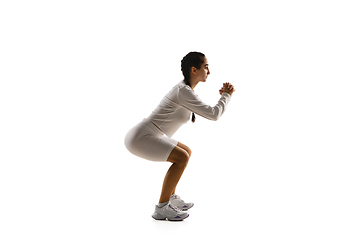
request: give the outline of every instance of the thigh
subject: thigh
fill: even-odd
[[[167,161],[168,158],[170,154],[176,146],[176,145],[168,141],[165,141],[164,139],[152,136],[145,136],[133,142],[135,143],[132,146],[131,151],[133,154],[145,159],[153,161],[158,161],[163,162]]]
[[[128,150],[133,154],[137,156],[148,160],[155,161],[163,161],[163,162],[167,161],[169,155],[175,146],[176,148],[177,140],[170,140],[169,138],[165,138],[159,133],[158,133],[145,124],[139,124],[128,132],[127,136],[125,138],[125,145]]]

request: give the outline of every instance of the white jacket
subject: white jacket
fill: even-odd
[[[183,81],[182,81],[175,85],[172,89],[161,101],[157,107],[150,115],[148,119],[160,129],[164,133],[169,137],[170,137],[185,123],[190,119],[191,112],[210,120],[218,120],[224,112],[231,98],[230,94],[226,93],[223,93],[218,102],[214,107],[212,107],[202,102],[195,92]]]

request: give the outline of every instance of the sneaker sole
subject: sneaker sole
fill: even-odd
[[[188,216],[189,218],[189,214],[188,214],[184,217],[177,216],[173,218],[170,218],[162,216],[161,214],[156,213],[152,215],[152,219],[153,218],[156,220],[165,220],[167,219],[169,221],[181,221],[187,218]]]

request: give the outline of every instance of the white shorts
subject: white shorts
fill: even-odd
[[[125,138],[125,145],[128,150],[133,154],[137,156],[148,160],[155,161],[167,161],[168,157],[173,149],[178,144],[177,140],[169,138],[162,132],[151,122],[147,119],[144,120],[129,130]]]

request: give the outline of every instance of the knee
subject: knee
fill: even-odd
[[[191,150],[188,146],[184,145],[182,146],[184,150],[188,153],[190,159],[192,152]]]
[[[190,148],[187,149],[187,151],[190,159],[192,152]]]
[[[189,157],[191,157],[192,152],[190,148],[186,145],[182,143],[178,142],[177,146],[184,150],[188,153]]]
[[[183,152],[179,158],[178,161],[176,161],[177,164],[183,167],[186,167],[188,163],[190,158],[190,154],[186,151],[183,151]]]

